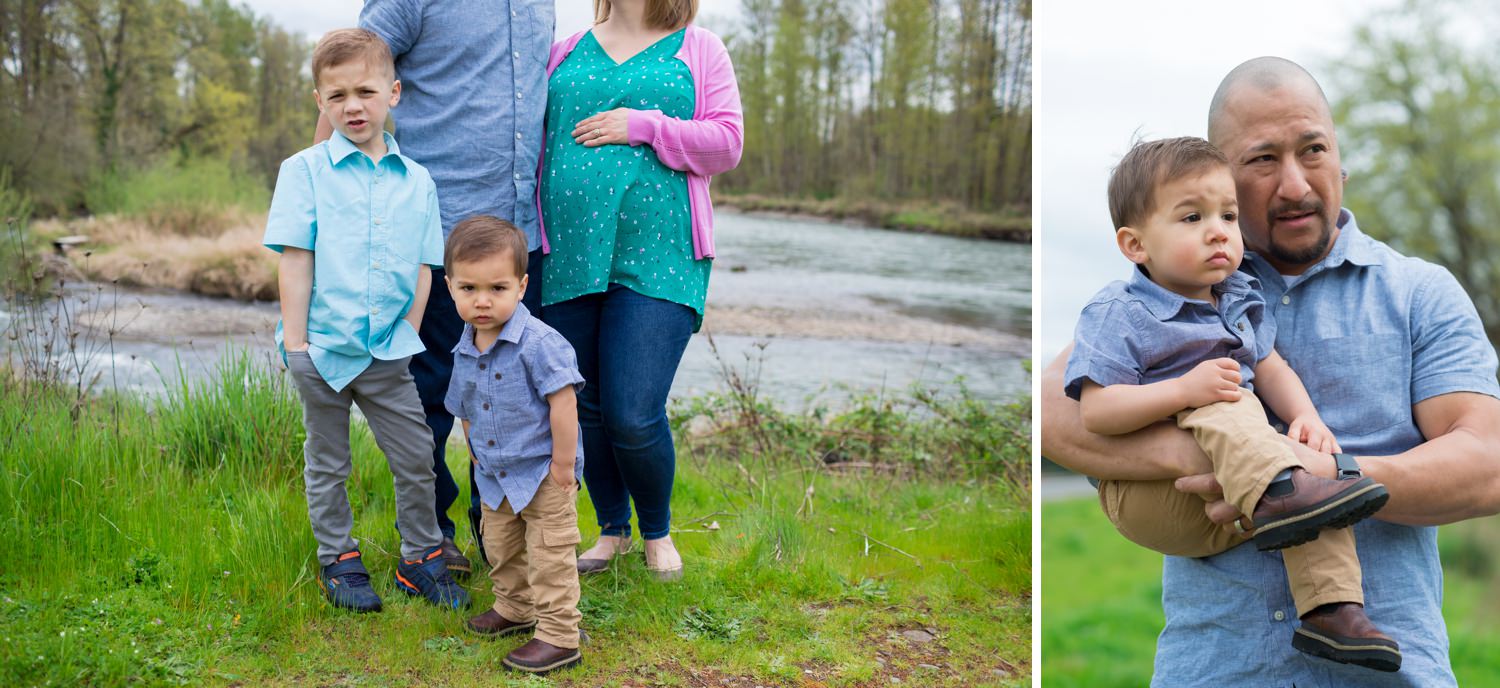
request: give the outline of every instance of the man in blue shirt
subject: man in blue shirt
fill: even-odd
[[[427,168],[436,182],[445,239],[460,220],[482,214],[509,220],[523,230],[529,246],[529,289],[524,304],[540,313],[541,275],[540,229],[535,192],[545,107],[547,58],[555,30],[554,0],[457,0],[449,3],[418,0],[366,0],[358,24],[385,39],[395,58],[396,73],[406,88],[395,111],[396,138],[406,154]],[[445,448],[454,420],[442,406],[452,370],[452,351],[463,325],[445,288],[433,290],[419,336],[427,349],[412,359],[411,367],[434,439],[433,466],[436,476],[435,511],[443,536],[444,557],[454,574],[463,578],[472,570],[469,562],[453,542],[455,524],[446,513],[460,491],[445,462]],[[470,519],[478,542],[479,504],[477,490],[471,490]],[[320,118],[316,140],[322,141],[332,129]],[[443,285],[444,271],[434,269],[434,284]]]
[[[1381,513],[1355,527],[1370,619],[1403,641],[1404,664],[1398,674],[1374,674],[1298,654],[1283,641],[1296,616],[1278,556],[1242,546],[1206,559],[1166,557],[1163,575],[1164,631],[1159,639],[1153,685],[1360,686],[1456,686],[1449,661],[1446,631],[1441,615],[1442,574],[1433,526],[1500,512],[1500,465],[1488,449],[1500,441],[1500,390],[1495,381],[1497,359],[1469,298],[1446,269],[1400,254],[1361,232],[1352,213],[1341,208],[1342,177],[1336,137],[1326,98],[1310,74],[1280,58],[1259,58],[1238,66],[1221,83],[1210,109],[1209,138],[1231,161],[1245,242],[1254,252],[1241,268],[1259,281],[1277,324],[1276,349],[1301,375],[1321,416],[1347,453],[1339,467],[1327,456],[1296,448],[1308,469],[1324,477],[1360,469],[1389,488],[1390,500]],[[1042,453],[1067,467],[1098,478],[1137,480],[1180,478],[1178,488],[1205,497],[1205,518],[1226,528],[1244,529],[1243,514],[1223,501],[1209,463],[1189,434],[1163,422],[1124,436],[1093,435],[1082,428],[1078,404],[1063,395],[1065,351],[1043,374]]]

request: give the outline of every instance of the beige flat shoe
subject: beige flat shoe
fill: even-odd
[[[593,547],[579,555],[577,562],[577,570],[579,574],[587,574],[600,572],[606,570],[613,558],[626,554],[633,548],[633,544],[629,536],[601,536]]]
[[[681,557],[671,540],[669,536],[658,539],[644,541],[644,546],[647,563],[647,569],[660,581],[672,581],[679,580],[683,574],[683,562]]]

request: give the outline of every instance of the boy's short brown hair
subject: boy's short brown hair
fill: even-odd
[[[368,66],[381,68],[394,79],[394,61],[388,45],[376,34],[368,30],[360,28],[347,28],[328,32],[317,43],[312,56],[312,69],[315,87],[320,83],[320,76],[324,70],[357,60],[363,60]]]
[[[512,223],[492,216],[481,215],[468,218],[458,223],[453,229],[445,243],[444,260],[444,271],[451,271],[453,264],[460,262],[470,262],[509,252],[517,279],[526,275],[528,266],[528,246],[524,233]]]
[[[1139,224],[1155,210],[1155,191],[1163,185],[1192,174],[1198,174],[1213,168],[1228,167],[1228,160],[1222,152],[1206,140],[1196,137],[1181,137],[1176,138],[1137,142],[1112,171],[1108,186],[1108,203],[1115,229]]]

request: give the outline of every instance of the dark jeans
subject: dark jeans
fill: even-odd
[[[604,293],[588,295],[546,307],[544,320],[563,335],[575,349],[586,385],[580,395],[578,407],[584,445],[584,478],[604,535],[629,535],[633,500],[641,534],[645,539],[657,539],[669,534],[671,495],[675,470],[675,450],[666,413],[666,398],[694,325],[697,314],[687,306],[646,296],[612,283]]]
[[[426,350],[412,358],[409,369],[415,380],[424,410],[426,423],[432,430],[435,442],[433,465],[435,476],[435,509],[439,527],[445,537],[455,537],[455,523],[447,514],[460,491],[445,461],[445,447],[454,425],[454,417],[446,411],[444,403],[452,371],[452,350],[459,340],[464,327],[445,283],[443,269],[434,269],[432,286],[419,334]],[[542,252],[535,249],[528,254],[528,289],[522,301],[533,314],[540,314]],[[471,496],[469,514],[471,528],[476,528],[479,521],[479,496],[473,488],[473,467],[470,463]]]

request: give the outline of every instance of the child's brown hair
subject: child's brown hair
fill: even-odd
[[[1108,186],[1108,202],[1114,228],[1136,226],[1155,210],[1155,193],[1158,188],[1177,179],[1214,168],[1228,168],[1228,160],[1222,152],[1206,140],[1195,136],[1137,142],[1112,171]]]

